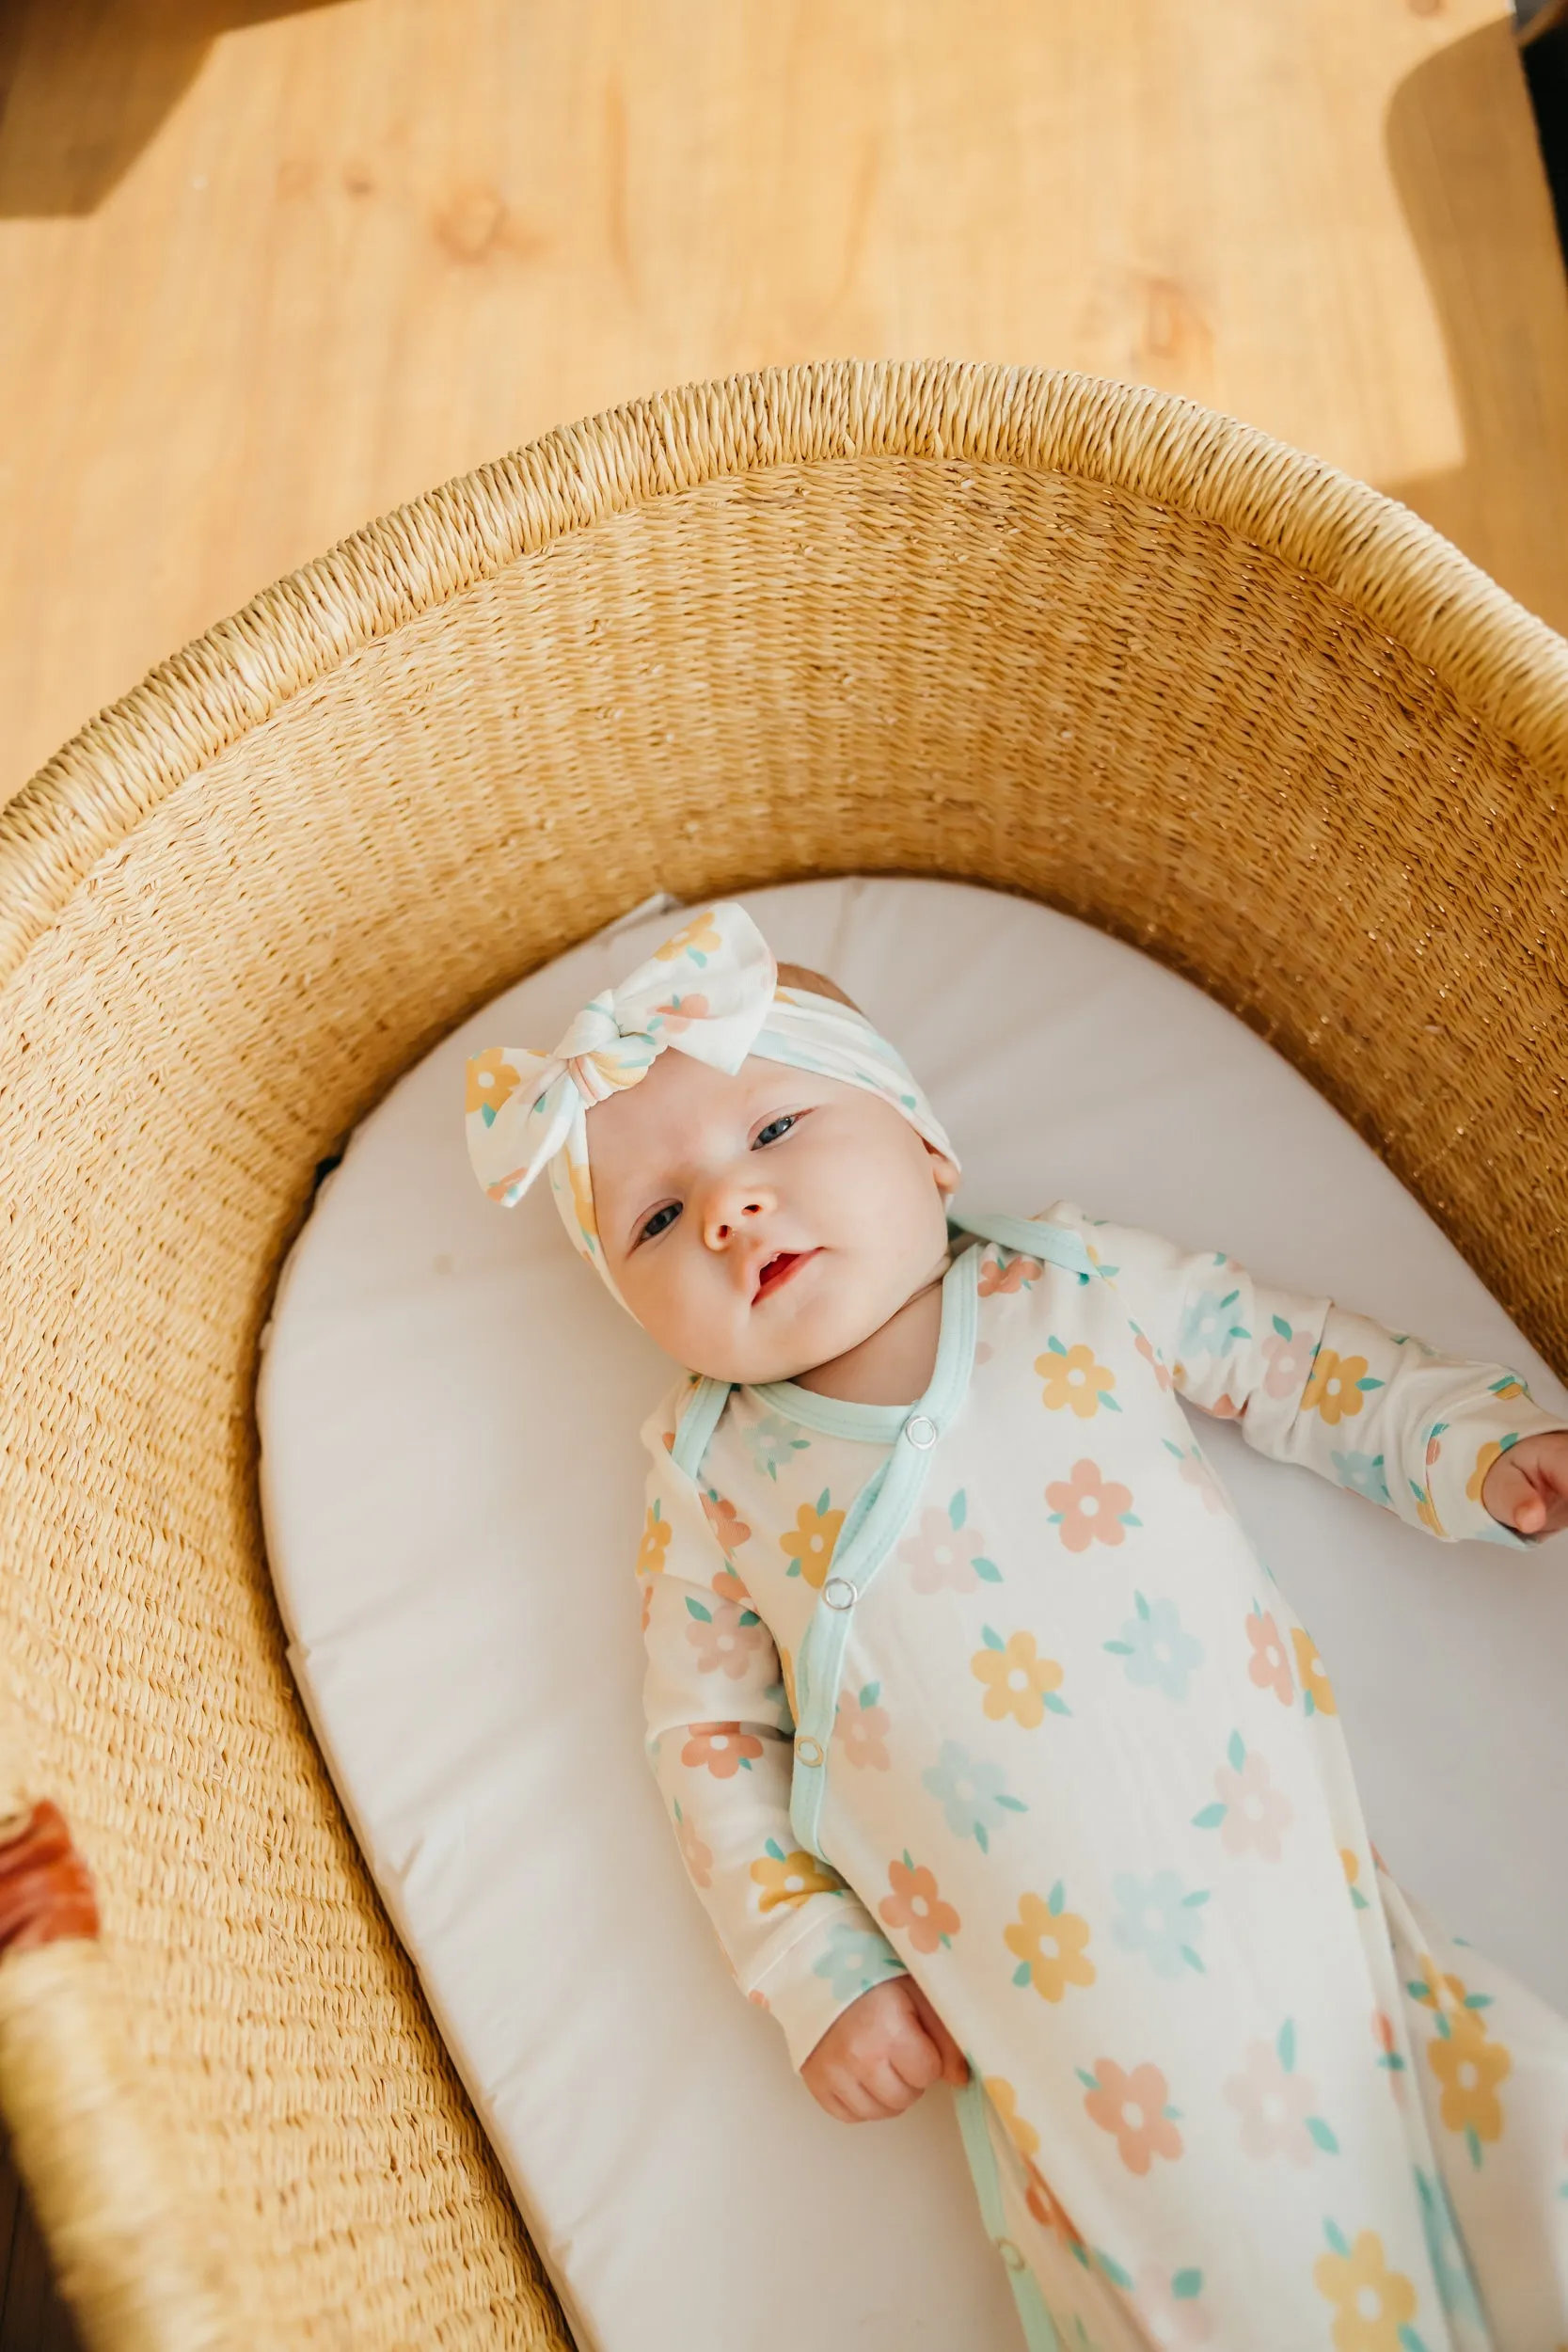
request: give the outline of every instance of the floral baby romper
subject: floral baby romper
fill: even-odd
[[[653,1461],[641,1552],[650,1754],[683,1851],[742,1989],[779,2019],[797,2066],[850,2000],[902,1969],[916,1978],[971,2060],[959,2116],[987,2224],[1007,2266],[1031,2347],[1212,2346],[1226,2352],[1550,2352],[1568,2342],[1568,2026],[1503,1973],[1449,1939],[1381,1868],[1368,1840],[1331,1686],[1314,1646],[1241,1529],[1177,1399],[1233,1420],[1262,1453],[1310,1467],[1438,1535],[1516,1544],[1479,1500],[1489,1464],[1520,1436],[1557,1426],[1504,1369],[1455,1361],[1324,1302],[1266,1289],[1223,1255],[1196,1255],[1058,1205],[1044,1221],[975,1219],[956,1235],[931,1386],[913,1407],[852,1406],[785,1383],[756,1390],[687,1381],[644,1431]]]

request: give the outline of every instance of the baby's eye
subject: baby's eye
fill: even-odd
[[[681,1213],[681,1203],[668,1203],[653,1214],[638,1236],[640,1242],[645,1242],[660,1234],[675,1222]]]
[[[758,1134],[754,1139],[752,1149],[760,1149],[776,1140],[788,1132],[798,1121],[798,1114],[785,1114],[768,1122]]]

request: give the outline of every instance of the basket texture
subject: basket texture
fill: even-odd
[[[1547,1355],[1568,1372],[1568,1110],[1564,1104],[1568,648],[1404,510],[1246,428],[1166,396],[1078,377],[969,367],[839,364],[754,376],[657,398],[555,435],[369,528],[180,655],[83,732],[0,817],[0,1136],[9,1218],[0,1293],[8,1410],[0,1446],[8,1791],[56,1798],[97,1880],[104,1943],[13,1951],[0,1968],[0,2090],[71,2292],[99,2344],[564,2345],[561,2319],[354,1848],[290,1683],[259,1536],[252,1396],[259,1332],[319,1161],[419,1053],[488,995],[659,887],[686,897],[851,869],[951,875],[1037,897],[1122,935],[1192,977],[1272,1040],[1374,1143]],[[191,2245],[154,2271],[149,2220],[120,2209],[82,2151],[141,2123]],[[107,2058],[71,2023],[87,1976]]]

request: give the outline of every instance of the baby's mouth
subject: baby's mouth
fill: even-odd
[[[760,1263],[752,1297],[753,1306],[775,1293],[803,1266],[818,1254],[816,1248],[804,1251],[783,1251],[775,1253]]]

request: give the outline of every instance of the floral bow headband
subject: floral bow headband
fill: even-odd
[[[558,1209],[575,1246],[619,1299],[601,1247],[594,1215],[587,1114],[593,1105],[642,1080],[660,1053],[673,1049],[732,1074],[751,1054],[863,1088],[889,1102],[936,1151],[956,1159],[948,1137],[901,1057],[860,1013],[811,992],[778,987],[776,960],[748,913],[727,901],[694,916],[618,987],[601,992],[578,1014],[553,1053],[495,1047],[467,1061],[466,1127],[471,1163],[490,1200],[515,1206],[546,1167]]]

